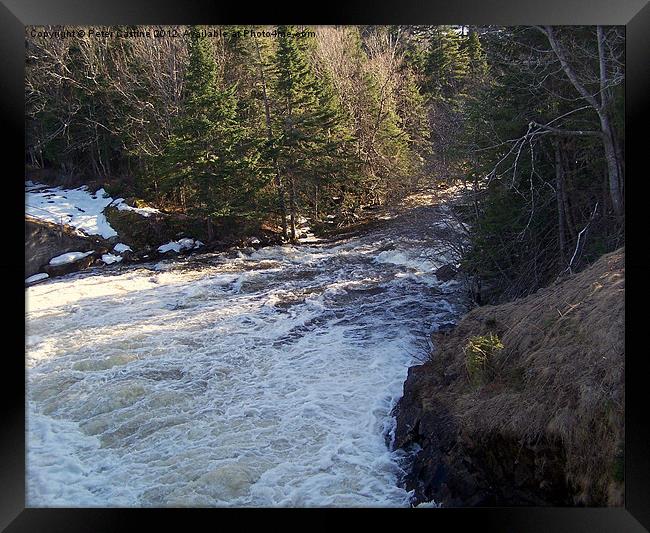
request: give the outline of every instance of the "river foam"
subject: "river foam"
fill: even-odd
[[[336,244],[321,243],[263,248],[250,254],[208,254],[135,267],[119,266],[111,271],[77,273],[27,288],[26,362],[28,371],[27,502],[28,506],[407,506],[411,495],[398,486],[402,457],[388,447],[394,422],[389,413],[400,396],[408,367],[423,355],[429,333],[441,323],[453,321],[463,310],[457,281],[440,285],[432,271],[449,260],[434,245],[432,228],[402,225]]]

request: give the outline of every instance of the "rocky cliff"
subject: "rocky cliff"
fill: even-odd
[[[425,364],[411,368],[404,386],[404,395],[394,410],[397,420],[395,446],[412,452],[409,472],[403,481],[407,489],[415,491],[415,503],[433,500],[446,506],[577,505],[600,506],[623,505],[624,394],[624,248],[604,256],[586,270],[559,281],[533,295],[503,305],[479,307],[468,313],[454,330],[434,337],[435,352]]]

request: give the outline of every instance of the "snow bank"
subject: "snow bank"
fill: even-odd
[[[85,185],[76,189],[65,189],[38,184],[31,181],[26,181],[26,214],[36,218],[58,224],[67,224],[88,235],[98,235],[107,239],[119,235],[110,225],[103,214],[104,209],[110,205],[115,205],[117,209],[133,211],[145,217],[161,212],[153,208],[137,208],[129,206],[122,197],[115,200],[108,195],[103,188],[92,194]]]
[[[68,190],[56,187],[52,188],[34,184],[26,185],[26,214],[44,220],[58,224],[63,223],[71,226],[88,235],[99,235],[105,238],[115,237],[117,233],[110,225],[103,214],[103,210],[113,201],[101,188],[94,195],[84,186],[76,189]]]

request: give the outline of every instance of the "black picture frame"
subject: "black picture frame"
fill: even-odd
[[[481,531],[558,531],[621,532],[644,531],[650,528],[650,431],[645,413],[644,361],[648,349],[634,349],[633,337],[642,338],[644,315],[631,312],[647,302],[643,266],[643,238],[648,224],[643,215],[646,178],[645,161],[650,81],[650,7],[645,0],[569,0],[431,1],[424,3],[411,0],[396,2],[326,2],[309,13],[297,4],[268,4],[220,3],[206,0],[182,1],[120,0],[103,3],[98,0],[2,0],[0,7],[0,106],[5,137],[3,166],[9,165],[0,194],[0,213],[3,219],[4,236],[0,244],[4,256],[0,263],[4,285],[4,308],[12,322],[5,322],[5,337],[3,368],[2,436],[0,442],[0,527],[10,532],[35,531],[111,531],[163,525],[187,529],[187,520],[204,519],[217,528],[213,510],[205,509],[25,509],[25,391],[24,338],[24,288],[23,239],[20,227],[24,210],[24,188],[18,178],[24,167],[24,91],[25,26],[46,24],[97,25],[126,24],[257,24],[261,23],[338,24],[487,24],[511,25],[534,24],[570,25],[599,24],[626,26],[626,212],[626,232],[631,245],[626,247],[626,272],[632,289],[626,291],[626,389],[625,507],[621,508],[503,508],[359,510],[258,510],[216,509],[229,518],[263,518],[262,528],[294,518],[307,524],[318,518],[319,525],[358,514],[362,520],[394,520],[397,527],[409,527],[403,522],[415,520],[428,528],[476,527]]]

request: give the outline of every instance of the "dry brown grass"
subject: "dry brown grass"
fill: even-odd
[[[447,380],[443,391],[437,386],[436,395],[448,395],[449,403],[463,426],[475,433],[510,435],[523,443],[533,443],[543,439],[561,442],[566,452],[567,481],[576,489],[575,503],[587,505],[623,505],[622,456],[624,433],[624,248],[601,257],[589,268],[525,298],[501,305],[477,308],[467,314],[455,330],[445,337],[436,338],[438,348],[429,363],[433,372],[454,375],[455,379]],[[489,382],[479,385],[470,383],[465,372],[465,356],[462,349],[471,337],[496,332],[505,347],[493,358],[494,371]]]

